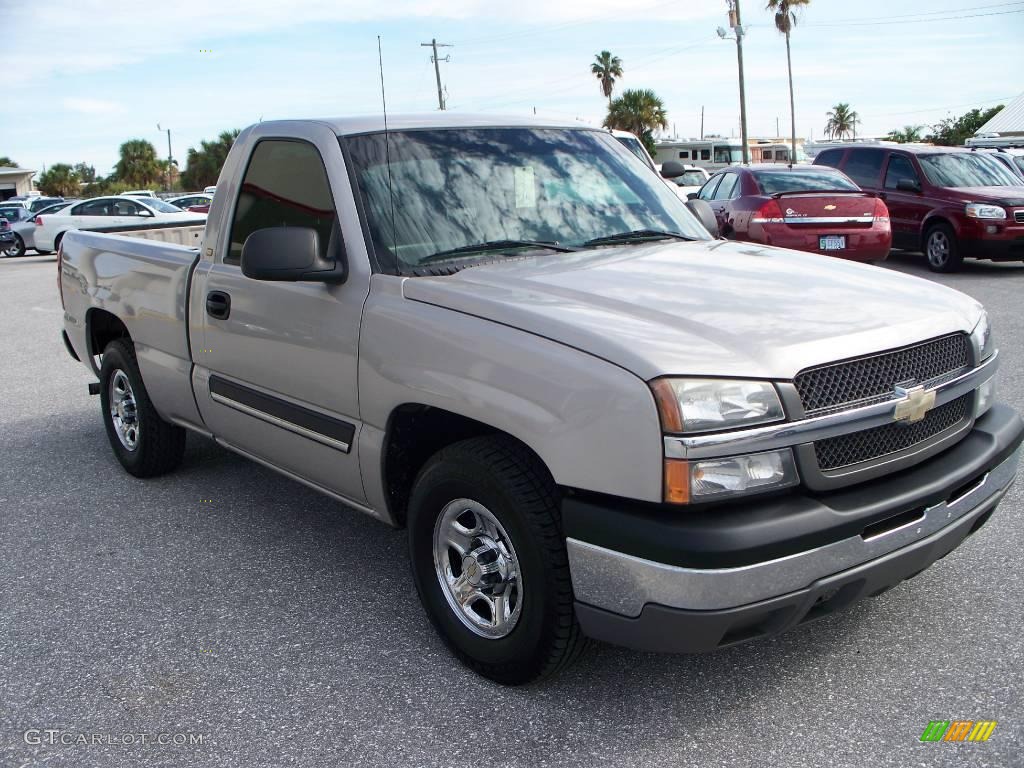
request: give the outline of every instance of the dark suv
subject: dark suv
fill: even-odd
[[[994,157],[968,150],[928,146],[828,148],[817,155],[813,163],[840,169],[866,191],[876,192],[886,203],[890,213],[893,247],[924,252],[932,271],[951,272],[958,269],[964,257],[1001,261],[1024,261],[1024,184]]]

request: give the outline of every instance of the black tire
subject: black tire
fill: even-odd
[[[408,532],[414,580],[419,596],[434,627],[457,657],[471,669],[500,684],[519,685],[547,677],[570,665],[587,646],[574,613],[574,600],[556,489],[547,469],[526,447],[509,437],[496,435],[469,439],[447,447],[428,460],[415,481],[409,505]],[[449,602],[434,563],[434,533],[443,511],[455,499],[470,499],[484,506],[507,533],[519,564],[521,611],[511,631],[501,638],[483,637],[471,630]]]
[[[924,239],[923,250],[930,270],[940,273],[950,273],[958,271],[962,265],[963,257],[954,231],[950,225],[943,222],[932,225],[927,231]]]
[[[63,237],[65,233],[61,232],[55,236],[54,243],[54,252],[58,251]]]
[[[36,253],[39,255],[49,255],[53,253],[53,251],[38,249],[40,248],[35,248]]]
[[[100,374],[100,396],[103,419],[109,441],[117,459],[130,474],[140,478],[155,477],[172,471],[181,463],[185,445],[185,430],[162,419],[155,410],[144,385],[133,346],[129,340],[119,339],[109,343],[103,353]],[[117,374],[123,374],[129,385],[128,392],[134,407],[124,411],[134,413],[135,432],[134,447],[129,447],[121,438],[111,410],[113,383],[121,379]]]
[[[4,255],[8,257],[22,257],[25,253],[25,245],[23,239],[15,232],[15,242],[4,251]]]

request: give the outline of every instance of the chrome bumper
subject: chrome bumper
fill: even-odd
[[[947,529],[961,528],[968,518],[980,518],[998,503],[1013,482],[1022,448],[992,468],[973,486],[942,502],[923,509],[920,516],[877,535],[862,534],[781,558],[735,568],[703,569],[672,566],[640,558],[571,538],[566,540],[576,601],[622,616],[637,618],[648,604],[693,611],[710,611],[739,607],[798,591],[820,580],[913,546],[930,537],[941,538]]]

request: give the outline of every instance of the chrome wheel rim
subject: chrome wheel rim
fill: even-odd
[[[943,266],[949,258],[950,250],[950,244],[948,236],[943,231],[936,231],[929,236],[928,245],[928,258],[931,263],[936,266]]]
[[[452,501],[445,506],[435,523],[433,541],[433,555],[435,570],[442,591],[451,609],[462,624],[479,636],[492,639],[505,638],[515,627],[522,612],[522,582],[518,560],[510,538],[501,524],[488,509],[476,501],[462,498]]]
[[[132,451],[136,450],[140,434],[140,427],[135,397],[128,378],[124,371],[116,369],[111,377],[109,389],[109,406],[111,419],[120,442],[127,450]]]

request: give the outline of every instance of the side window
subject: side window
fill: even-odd
[[[886,189],[895,190],[900,180],[910,180],[915,182],[919,181],[917,175],[909,159],[903,155],[891,154],[886,173],[884,185]]]
[[[773,160],[773,150],[763,150],[762,155],[762,159],[767,160]]]
[[[688,159],[689,157],[689,153],[688,149],[683,151],[679,151],[678,155],[680,160],[681,159]]]
[[[698,198],[704,200],[708,200],[712,199],[716,188],[721,180],[721,176],[712,176],[698,192]]]
[[[843,170],[854,182],[863,187],[874,187],[878,185],[884,153],[877,149],[852,149]]]
[[[255,148],[250,159],[239,194],[230,237],[230,249],[224,260],[227,264],[239,264],[243,245],[250,234],[259,229],[279,227],[311,227],[318,232],[321,258],[326,256],[337,218],[324,163],[317,149],[307,142],[288,140],[262,140]]]
[[[844,150],[840,149],[830,149],[819,153],[814,160],[814,164],[824,165],[835,168],[839,168]]]
[[[738,175],[734,173],[727,173],[723,175],[722,180],[715,193],[714,200],[722,200],[729,199],[735,196],[734,193],[738,192],[737,186]]]
[[[107,216],[112,215],[111,208],[109,200],[100,200],[83,204],[75,208],[71,213],[72,215],[85,216]]]
[[[118,200],[113,202],[111,215],[120,216],[139,216],[143,215],[141,206],[131,201],[123,200]]]
[[[700,152],[701,157],[699,158],[702,160],[710,160],[710,149],[702,149]]]

